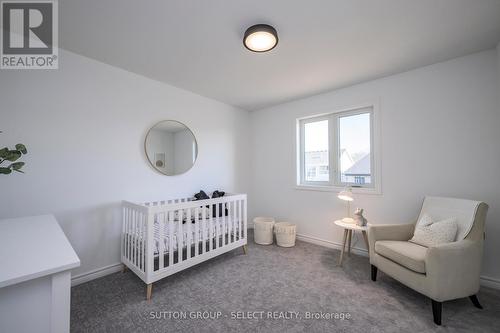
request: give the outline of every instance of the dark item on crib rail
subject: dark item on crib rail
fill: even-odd
[[[203,200],[210,199],[210,198],[206,193],[205,191],[201,190],[199,190],[201,191],[195,194],[194,195],[195,200]],[[215,190],[212,194],[212,199],[222,197],[226,194],[225,193],[224,191]],[[223,209],[223,203],[219,204],[219,217],[223,216],[223,210],[225,214],[225,216],[228,216],[228,212],[229,213],[227,208]],[[216,205],[212,205],[212,216],[217,218]],[[191,219],[192,223],[195,223],[195,218],[194,215]],[[183,219],[183,224],[185,224],[187,220]],[[210,208],[210,204],[205,207]]]
[[[226,194],[224,193],[226,192],[217,190],[212,193],[212,199],[222,197]],[[219,217],[223,216],[223,211],[225,212],[225,216],[228,216],[228,210],[227,208],[223,209],[223,203],[219,204]],[[216,206],[217,205],[213,205],[212,212],[213,210],[213,217],[217,217]]]

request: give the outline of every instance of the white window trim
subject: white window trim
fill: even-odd
[[[315,121],[322,120],[322,116],[327,120],[332,114],[341,113],[349,114],[364,113],[359,109],[372,108],[372,145],[371,149],[372,155],[372,173],[371,177],[374,182],[374,186],[370,187],[360,187],[352,186],[353,193],[370,194],[382,194],[381,177],[381,146],[380,111],[379,102],[369,102],[347,107],[338,108],[331,111],[299,118],[295,120],[296,132],[296,137],[294,150],[295,158],[295,189],[300,190],[307,190],[327,192],[340,192],[345,186],[338,183],[337,179],[331,179],[330,182],[302,182],[301,172],[304,170],[302,166],[304,161],[301,153],[304,139],[301,123],[308,120]],[[337,161],[332,161],[333,156],[338,156],[336,144],[335,146],[331,137],[329,137],[329,150],[336,150],[330,154],[330,168],[338,169]],[[329,135],[333,135],[332,127],[335,125],[330,121]]]

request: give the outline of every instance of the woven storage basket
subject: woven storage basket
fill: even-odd
[[[276,236],[277,245],[283,247],[292,247],[295,245],[296,235],[296,225],[291,223],[285,222],[279,222],[275,224],[274,228]]]
[[[268,245],[273,244],[273,228],[275,223],[275,219],[271,217],[257,217],[253,219],[254,225],[254,239],[255,243],[262,245]]]

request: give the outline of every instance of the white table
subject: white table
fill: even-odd
[[[80,261],[53,215],[43,215],[30,217],[0,220],[0,332],[38,332],[64,333],[69,332],[70,305],[71,269],[80,266]]]
[[[346,241],[348,244],[348,253],[350,256],[351,249],[352,233],[356,231],[361,231],[366,245],[367,250],[369,251],[369,245],[367,235],[368,226],[359,226],[352,222],[345,222],[341,220],[334,221],[335,225],[343,228],[344,230],[343,240],[340,258],[339,259],[339,266],[342,266],[342,263],[345,251]]]

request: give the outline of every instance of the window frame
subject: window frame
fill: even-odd
[[[378,103],[366,103],[358,105],[344,108],[338,108],[337,110],[315,115],[298,118],[296,120],[296,147],[295,151],[296,157],[296,189],[303,190],[332,191],[339,191],[348,186],[352,187],[353,191],[357,193],[381,194],[381,186],[380,135],[379,112]],[[340,118],[353,115],[370,113],[370,133],[371,183],[367,185],[361,185],[353,183],[341,183],[340,162],[339,150],[340,144]],[[305,124],[323,120],[328,120],[328,127],[329,131],[328,135],[329,167],[329,181],[306,181],[305,172],[305,153],[304,155],[305,141],[304,132]]]

